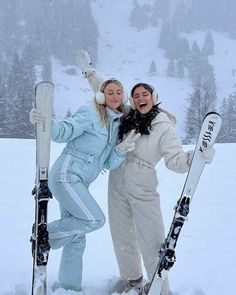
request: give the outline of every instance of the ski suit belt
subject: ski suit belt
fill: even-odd
[[[155,166],[149,162],[139,157],[134,153],[128,153],[127,157],[126,158],[127,160],[135,163],[139,165],[140,166],[144,166],[149,168],[154,169]]]
[[[73,156],[79,159],[81,159],[88,163],[92,163],[96,157],[96,155],[83,152],[70,148],[68,148],[68,147],[64,149],[62,153],[64,154],[68,154]]]

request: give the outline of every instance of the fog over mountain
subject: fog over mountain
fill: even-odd
[[[188,119],[193,116],[191,109],[195,108],[194,102],[197,98],[200,102],[198,105],[201,116],[195,120],[200,121],[208,110],[219,110],[225,119],[219,141],[236,142],[235,96],[236,62],[234,54],[236,47],[236,24],[234,20],[236,5],[234,0],[194,0],[190,1],[182,0],[129,0],[125,1],[117,0],[112,2],[108,0],[48,0],[44,1],[36,0],[31,1],[21,0],[1,0],[0,5],[0,116],[1,120],[0,136],[5,137],[28,138],[34,137],[34,130],[25,118],[34,97],[34,85],[41,80],[52,80],[55,85],[55,101],[54,106],[57,118],[62,119],[69,113],[74,112],[78,107],[91,101],[93,95],[76,64],[75,57],[77,49],[86,49],[90,55],[94,66],[105,78],[115,76],[123,82],[128,92],[135,83],[142,81],[150,83],[157,89],[162,105],[176,115],[178,122],[177,129],[184,142],[193,143],[198,131]],[[229,135],[225,137],[226,130]],[[195,93],[200,93],[198,98]],[[229,114],[231,119],[228,123]]]

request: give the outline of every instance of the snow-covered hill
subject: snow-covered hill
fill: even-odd
[[[180,136],[184,136],[184,127],[186,103],[186,99],[192,90],[190,81],[186,78],[181,80],[176,78],[167,78],[166,73],[168,61],[165,57],[163,51],[158,48],[158,44],[160,27],[157,28],[150,26],[144,30],[139,31],[129,26],[129,18],[132,7],[133,0],[122,1],[118,0],[112,2],[108,0],[97,0],[92,2],[92,11],[98,26],[100,35],[98,45],[98,63],[95,68],[106,78],[115,77],[121,80],[128,93],[134,84],[142,81],[150,83],[158,90],[162,106],[175,114],[178,121],[177,129]],[[55,61],[54,65],[53,80],[56,85],[56,91],[55,110],[59,118],[63,118],[69,108],[74,111],[80,106],[86,104],[92,100],[93,95],[86,81],[81,75],[79,69],[77,69],[77,76],[69,75],[64,71],[69,68],[61,67],[59,63]],[[236,81],[236,76],[233,76],[232,71],[236,69],[236,61],[235,57],[236,41],[228,39],[227,35],[213,32],[213,37],[215,44],[215,55],[210,57],[210,61],[214,67],[216,78],[218,101],[219,102],[233,91],[233,85]],[[191,43],[196,40],[201,48],[206,32],[196,32],[192,34],[185,35]],[[154,76],[149,74],[150,64],[154,60],[157,67],[157,72]],[[153,4],[153,1],[139,1],[140,4],[146,3]]]

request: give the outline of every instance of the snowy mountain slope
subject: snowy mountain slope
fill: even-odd
[[[113,1],[112,3],[108,0],[97,0],[92,2],[92,11],[95,19],[98,26],[100,35],[98,45],[98,62],[96,66],[97,70],[106,78],[115,77],[121,80],[125,86],[127,92],[129,92],[134,84],[142,81],[150,83],[158,90],[162,106],[175,114],[178,121],[177,129],[180,136],[184,136],[184,124],[185,118],[186,100],[188,96],[192,91],[192,87],[190,81],[186,78],[181,80],[176,78],[167,78],[166,73],[168,62],[164,55],[164,52],[157,47],[159,38],[159,33],[160,27],[156,28],[150,26],[144,30],[139,31],[129,26],[129,18],[133,3],[132,0],[125,1],[119,0]],[[86,104],[92,100],[93,95],[86,81],[81,75],[79,69],[77,69],[77,76],[72,76],[65,73],[66,69],[55,61],[54,62],[53,80],[56,85],[56,93],[55,110],[59,118],[63,118],[69,108],[74,111],[80,106]],[[233,85],[236,79],[232,74],[232,70],[236,70],[236,61],[235,57],[236,41],[228,39],[226,34],[213,33],[215,45],[215,55],[209,58],[215,70],[218,100],[219,103],[233,91]],[[201,48],[205,37],[206,32],[194,32],[196,33],[186,35],[190,43],[196,40]],[[157,68],[157,72],[154,76],[149,74],[150,64],[154,60]],[[140,5],[145,3],[152,4],[154,1],[139,1]]]

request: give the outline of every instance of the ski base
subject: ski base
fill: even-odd
[[[45,119],[42,123],[36,123],[36,176],[35,187],[32,192],[35,200],[35,220],[32,229],[32,237],[31,237],[33,261],[32,288],[31,295],[47,295],[47,270],[46,268],[49,255],[50,247],[48,239],[47,222],[47,213],[48,201],[53,197],[48,186],[48,174],[50,155],[50,148],[51,128],[53,101],[53,93],[54,85],[50,82],[43,81],[37,84],[35,90],[35,107],[41,112]]]

